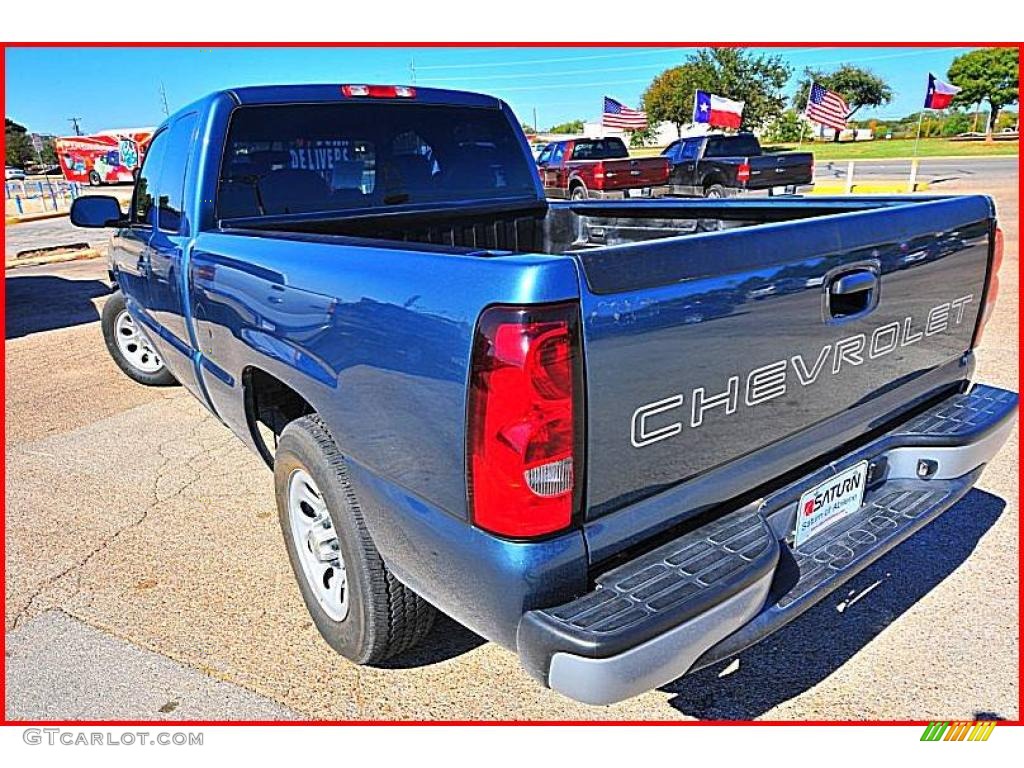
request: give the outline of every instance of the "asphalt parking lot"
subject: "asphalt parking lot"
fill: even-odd
[[[618,705],[601,709],[575,703],[537,685],[522,671],[514,655],[443,619],[419,649],[384,668],[359,668],[336,656],[320,638],[306,613],[285,554],[268,469],[181,388],[147,389],[122,376],[105,351],[97,318],[106,295],[105,262],[98,260],[17,269],[6,273],[6,709],[8,718],[417,719],[1018,719],[1018,441],[1016,433],[965,500],[806,614],[729,665],[719,665]],[[979,354],[978,379],[1010,389],[1018,389],[1018,198],[1015,180],[963,180],[941,189],[993,192],[1007,239],[1000,302]],[[8,237],[31,239],[23,223],[7,229]]]

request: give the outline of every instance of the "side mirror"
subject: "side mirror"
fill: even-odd
[[[73,201],[70,212],[71,223],[76,226],[86,228],[102,228],[119,226],[124,220],[118,199],[112,196],[98,195],[85,195],[77,198]]]

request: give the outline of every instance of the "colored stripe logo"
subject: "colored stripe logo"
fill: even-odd
[[[921,741],[987,741],[998,721],[955,721],[953,722],[930,722],[921,736]]]

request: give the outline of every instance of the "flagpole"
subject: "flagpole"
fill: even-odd
[[[914,153],[914,157],[916,158],[918,154],[919,143],[921,137],[922,127],[924,112],[924,107],[919,114],[919,120],[917,130],[917,134],[915,142]]]
[[[809,123],[812,122],[807,116],[807,112],[810,104],[810,100],[814,85],[813,79],[810,84],[806,99],[804,112],[802,113],[801,117],[808,120]],[[798,142],[798,150],[802,148],[803,132],[803,127],[800,123]]]

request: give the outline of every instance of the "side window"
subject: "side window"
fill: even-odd
[[[565,149],[565,145],[561,143],[555,145],[548,165],[557,166],[561,165],[564,155]]]
[[[682,143],[677,141],[672,143],[664,150],[662,154],[667,157],[670,161],[675,162],[679,159],[679,151]]]
[[[719,138],[708,140],[708,142],[705,150],[705,156],[710,158],[725,157],[729,156],[728,146],[727,142]]]
[[[683,143],[680,148],[680,159],[685,160],[689,160],[696,159],[699,153],[700,141],[699,139],[695,140],[690,140]]]
[[[196,113],[191,113],[178,119],[172,126],[169,131],[157,187],[159,200],[158,205],[158,226],[162,230],[176,233],[180,231],[181,223],[185,176],[192,145],[192,139],[196,123]]]
[[[151,140],[138,175],[133,193],[131,216],[131,223],[135,225],[152,226],[152,213],[157,180],[162,163],[167,141],[167,130],[156,133]]]

